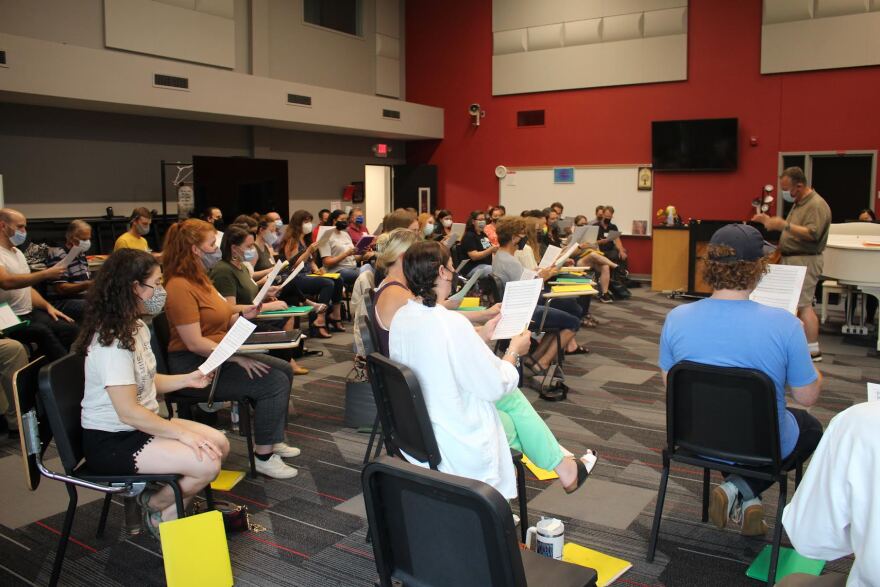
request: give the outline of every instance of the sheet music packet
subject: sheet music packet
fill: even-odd
[[[559,257],[554,263],[557,268],[561,268],[565,263],[575,252],[579,248],[578,243],[574,243],[567,248]]]
[[[801,266],[769,264],[767,273],[762,277],[754,291],[750,294],[749,299],[767,306],[781,308],[786,310],[793,314],[797,315],[797,306],[806,272],[806,267]]]
[[[252,302],[253,305],[260,305],[273,284],[275,279],[281,270],[285,262],[279,260],[273,268],[262,287]]]
[[[480,276],[479,272],[475,272],[468,280],[462,288],[455,294],[449,297],[448,299],[454,301],[459,301],[463,300],[474,285]]]
[[[535,279],[538,275],[536,271],[530,270],[524,268],[520,278],[521,281],[527,280],[531,280]]]
[[[450,232],[449,236],[447,238],[448,242],[447,246],[451,247],[457,242],[461,239],[464,234],[465,230],[465,223],[453,223]]]
[[[232,356],[236,352],[255,329],[256,325],[243,317],[239,317],[207,359],[197,368],[203,375],[207,375],[216,369]]]
[[[592,243],[596,242],[598,237],[599,227],[595,225],[585,225],[576,228],[569,243],[572,244],[576,243],[580,244],[587,243]]]
[[[880,401],[880,383],[875,383],[867,382],[867,393],[869,402]]]
[[[73,247],[72,247],[65,257],[60,260],[57,265],[65,268],[69,266],[83,251],[83,249],[78,245]]]
[[[331,255],[331,249],[329,245],[329,238],[332,233],[331,231],[335,230],[335,226],[319,226],[316,241],[319,246],[318,248],[320,257],[326,257]]]
[[[549,267],[558,257],[562,250],[562,249],[553,245],[548,245],[542,258],[538,265],[538,268],[541,269]]]
[[[279,287],[283,289],[289,283],[301,272],[304,267],[304,262],[300,262],[291,272],[287,277],[280,285]]]
[[[508,339],[521,333],[527,329],[532,319],[533,314],[543,287],[543,281],[536,279],[507,282],[501,309],[501,317],[492,335],[491,340]]]

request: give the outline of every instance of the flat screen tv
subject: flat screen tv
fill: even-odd
[[[738,136],[738,118],[723,118],[721,119],[707,119],[652,122],[652,159],[654,171],[728,171],[737,169]]]

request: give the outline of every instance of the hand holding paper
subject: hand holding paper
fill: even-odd
[[[463,287],[455,294],[449,297],[450,300],[455,301],[459,301],[465,298],[467,294],[473,287],[480,276],[480,274],[475,271],[473,275],[469,279]]]
[[[197,368],[202,374],[207,375],[213,371],[233,355],[256,328],[255,324],[240,316],[204,363]]]
[[[538,268],[545,268],[550,266],[553,262],[559,255],[562,249],[553,245],[548,245],[542,258],[539,264],[538,263]]]
[[[280,289],[282,289],[292,281],[302,270],[304,266],[304,262],[301,262],[295,267],[287,277],[280,285]]]
[[[797,306],[806,272],[805,266],[780,265],[772,264],[767,267],[768,271],[761,279],[757,286],[750,295],[749,299],[767,306],[785,309],[793,314],[797,315]]]
[[[492,335],[492,340],[507,339],[517,335],[527,329],[531,320],[541,292],[543,288],[543,280],[532,279],[523,281],[507,282],[501,309],[501,318]]]
[[[72,247],[65,257],[60,261],[56,264],[65,268],[83,252],[83,250],[79,245]]]
[[[284,262],[279,260],[267,277],[265,282],[253,301],[253,305],[257,306],[260,305],[267,294],[269,289],[273,284],[275,279],[283,266]]]

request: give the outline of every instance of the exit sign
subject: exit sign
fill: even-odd
[[[381,143],[373,145],[372,149],[374,156],[381,158],[387,158],[391,151],[391,148],[388,144]]]

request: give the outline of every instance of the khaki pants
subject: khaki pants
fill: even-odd
[[[821,255],[800,255],[784,256],[780,259],[779,263],[783,265],[800,266],[806,267],[807,269],[798,303],[798,308],[800,308],[812,306],[816,287],[823,268],[823,256]]]
[[[20,342],[10,339],[0,339],[0,385],[2,385],[2,393],[0,393],[0,410],[6,419],[10,429],[17,428],[17,422],[13,392],[13,375],[28,363],[28,355],[26,349]]]

